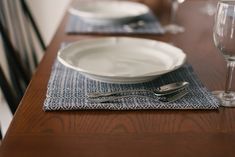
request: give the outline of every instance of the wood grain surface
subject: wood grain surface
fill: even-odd
[[[221,108],[218,110],[156,110],[134,111],[66,111],[44,112],[42,108],[46,93],[48,80],[50,75],[52,65],[56,57],[57,52],[62,42],[69,42],[91,38],[103,37],[104,35],[66,35],[65,30],[68,15],[66,14],[54,38],[48,47],[44,57],[39,66],[37,71],[33,77],[16,113],[0,149],[0,156],[7,157],[80,157],[169,157],[235,157],[235,108]],[[222,55],[220,55],[214,46],[212,36],[213,18],[200,12],[200,8],[205,7],[205,1],[199,0],[187,0],[180,6],[177,20],[180,25],[184,26],[186,30],[184,33],[175,35],[168,34],[162,35],[139,35],[138,37],[148,38],[168,42],[182,48],[187,55],[187,60],[193,67],[198,76],[205,86],[210,90],[223,90],[226,71],[226,65]],[[169,17],[162,14],[158,15],[164,24]],[[153,7],[154,0],[145,0],[144,2],[150,5],[152,9],[158,9]],[[104,36],[115,36],[113,35],[106,35]]]

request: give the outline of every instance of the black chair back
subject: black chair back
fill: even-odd
[[[5,98],[10,108],[12,113],[14,114],[21,99],[30,81],[31,77],[35,70],[37,66],[39,61],[38,54],[44,52],[46,48],[36,23],[27,4],[25,0],[16,1],[14,0],[0,0],[0,42],[2,42],[4,54],[7,62],[7,69],[3,69],[0,65],[0,87]],[[9,76],[6,76],[6,71],[4,74],[4,70],[8,71]]]

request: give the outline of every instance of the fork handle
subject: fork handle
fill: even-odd
[[[94,98],[88,97],[88,99],[89,101],[97,103],[103,103],[114,102],[114,101],[123,99],[135,97],[145,98],[148,96],[138,95],[124,95],[126,96],[122,95],[120,96],[112,96],[108,97],[96,98],[92,97]],[[147,97],[150,98],[152,97]]]
[[[127,93],[131,93],[142,92],[149,92],[153,93],[153,91],[145,89],[141,89],[137,90],[129,90],[121,91],[107,92],[103,93],[99,92],[90,93],[86,95],[90,98],[108,97],[111,96],[116,96]]]

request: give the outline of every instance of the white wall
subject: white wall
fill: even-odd
[[[27,0],[28,3],[33,15],[34,15],[35,19],[37,22],[42,35],[44,40],[47,46],[49,44],[65,12],[65,10],[69,4],[70,4],[71,0]]]

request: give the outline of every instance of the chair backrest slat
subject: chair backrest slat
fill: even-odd
[[[25,14],[29,19],[29,20],[31,23],[38,39],[41,46],[44,51],[46,50],[46,46],[43,40],[39,30],[35,21],[29,8],[25,0],[21,0],[21,4]]]
[[[18,103],[19,100],[17,100],[15,94],[12,89],[6,78],[2,69],[0,65],[0,86],[2,90],[2,92],[6,100],[9,105],[11,112],[14,113],[16,111]]]

